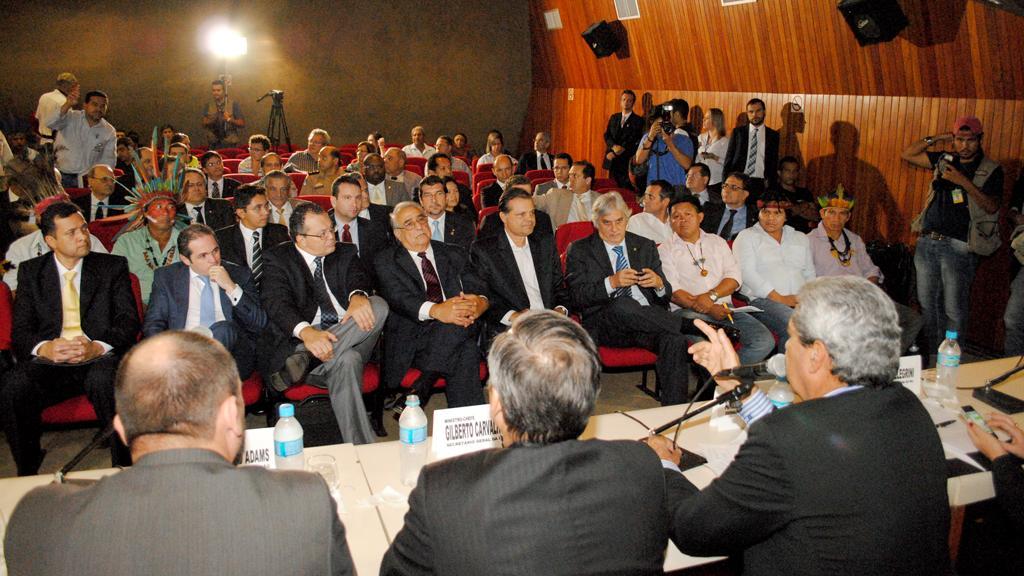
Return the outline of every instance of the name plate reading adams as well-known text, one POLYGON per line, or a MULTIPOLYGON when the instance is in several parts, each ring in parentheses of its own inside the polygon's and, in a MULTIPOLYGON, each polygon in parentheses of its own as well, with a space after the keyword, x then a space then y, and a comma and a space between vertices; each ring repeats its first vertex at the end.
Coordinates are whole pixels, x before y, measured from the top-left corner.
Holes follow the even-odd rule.
POLYGON ((432 449, 435 461, 459 455, 501 446, 501 435, 491 418, 489 404, 440 410, 435 410, 432 431, 432 449))
POLYGON ((273 428, 259 428, 245 430, 243 453, 241 465, 260 466, 269 469, 276 469, 276 463, 273 446, 273 428))

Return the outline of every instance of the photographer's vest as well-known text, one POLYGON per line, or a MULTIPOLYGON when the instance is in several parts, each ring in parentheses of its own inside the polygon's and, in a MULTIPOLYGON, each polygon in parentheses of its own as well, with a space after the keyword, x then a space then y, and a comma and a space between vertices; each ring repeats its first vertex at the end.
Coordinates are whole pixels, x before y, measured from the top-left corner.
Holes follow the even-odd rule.
MULTIPOLYGON (((999 233, 999 211, 989 214, 972 199, 969 193, 966 192, 970 217, 967 242, 969 251, 976 254, 986 256, 995 252, 1001 244, 1001 239, 999 233)), ((999 164, 983 155, 971 181, 973 185, 981 191, 990 176, 999 168, 999 164)), ((925 215, 935 197, 935 182, 942 178, 938 164, 934 172, 934 177, 923 209, 914 219, 911 226, 911 230, 916 233, 921 233, 925 215)))

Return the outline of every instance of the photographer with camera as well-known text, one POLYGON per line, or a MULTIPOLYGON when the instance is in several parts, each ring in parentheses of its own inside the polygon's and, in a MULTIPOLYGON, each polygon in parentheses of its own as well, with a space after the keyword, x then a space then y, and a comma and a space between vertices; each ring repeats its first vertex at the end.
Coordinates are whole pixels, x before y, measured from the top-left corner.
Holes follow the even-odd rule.
POLYGON ((914 259, 917 277, 918 298, 924 318, 928 352, 933 354, 943 340, 946 330, 954 330, 962 335, 966 329, 971 285, 980 256, 993 253, 999 245, 998 214, 1004 179, 1003 167, 983 153, 982 147, 983 129, 980 120, 972 116, 957 118, 950 133, 926 137, 910 144, 901 154, 902 159, 911 165, 935 171, 923 212, 913 221, 912 230, 919 233, 914 259), (935 144, 942 145, 953 142, 953 152, 926 152, 935 144))
POLYGON ((647 163, 647 175, 646 182, 653 182, 657 180, 664 180, 670 183, 677 197, 685 194, 686 173, 693 160, 694 154, 694 144, 688 133, 681 128, 687 123, 689 112, 689 105, 684 99, 676 99, 656 107, 652 115, 650 129, 641 140, 634 157, 634 163, 638 165, 647 163))

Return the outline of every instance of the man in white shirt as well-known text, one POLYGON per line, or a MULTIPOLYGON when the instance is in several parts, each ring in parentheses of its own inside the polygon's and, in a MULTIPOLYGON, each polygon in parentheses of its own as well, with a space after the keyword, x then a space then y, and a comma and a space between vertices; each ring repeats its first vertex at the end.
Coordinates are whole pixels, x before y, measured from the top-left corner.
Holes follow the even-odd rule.
POLYGON ((79 89, 77 84, 69 93, 57 116, 48 124, 51 129, 58 131, 54 146, 57 157, 57 166, 62 176, 62 185, 66 188, 83 186, 83 177, 90 167, 96 164, 114 165, 116 161, 116 131, 104 118, 107 111, 108 98, 106 94, 100 91, 91 91, 85 94, 83 110, 72 110, 72 106, 79 100, 79 89))
POLYGON ((673 199, 674 191, 670 183, 664 180, 656 180, 648 184, 642 199, 644 211, 630 217, 627 231, 647 238, 658 244, 665 242, 673 233, 668 221, 669 207, 673 199))
POLYGON ((78 87, 79 83, 75 75, 69 72, 63 72, 57 78, 55 89, 42 95, 39 99, 35 115, 39 124, 40 144, 44 146, 48 144, 52 145, 54 140, 53 131, 50 127, 50 123, 58 117, 61 108, 65 103, 70 92, 78 87))
POLYGON ((779 349, 783 349, 788 338, 787 324, 798 302, 797 294, 804 283, 817 277, 808 237, 785 224, 788 206, 784 197, 770 190, 758 203, 758 224, 739 233, 734 242, 733 250, 741 269, 743 284, 740 292, 750 300, 750 304, 762 310, 756 317, 777 336, 779 349))
MULTIPOLYGON (((452 171, 460 171, 472 175, 471 169, 462 158, 454 156, 452 152, 453 148, 452 138, 446 135, 442 135, 437 138, 435 145, 436 152, 443 153, 451 157, 452 163, 452 171)), ((433 153, 428 158, 433 157, 433 153)))
POLYGON ((537 185, 534 193, 536 197, 545 194, 552 190, 559 189, 567 189, 569 185, 568 179, 570 170, 573 163, 572 156, 567 153, 562 152, 554 156, 552 171, 554 172, 554 180, 537 185))
POLYGON ((219 198, 210 198, 207 193, 207 183, 204 173, 194 168, 185 168, 183 176, 182 190, 180 195, 181 203, 178 207, 178 213, 183 214, 188 217, 190 223, 205 224, 216 230, 233 224, 237 221, 230 201, 219 198))
POLYGON ((765 359, 775 346, 775 341, 770 331, 750 314, 729 311, 731 296, 742 283, 742 275, 738 264, 726 241, 720 237, 701 230, 700 225, 703 218, 702 206, 695 196, 688 195, 672 204, 671 211, 672 235, 658 248, 663 271, 672 288, 670 311, 685 318, 732 324, 740 330, 740 361, 744 364, 756 363, 765 359))
POLYGON ((591 221, 591 207, 594 201, 599 195, 590 189, 595 175, 595 167, 586 160, 576 161, 570 170, 569 177, 569 189, 553 190, 545 195, 536 197, 535 201, 537 209, 546 212, 551 218, 553 227, 557 230, 559 226, 570 222, 591 221))
POLYGON ((406 159, 406 155, 401 149, 393 147, 387 150, 383 156, 386 180, 402 183, 412 195, 418 187, 422 178, 415 173, 405 169, 406 159))
POLYGON ((201 224, 192 224, 179 233, 177 244, 180 261, 155 270, 152 290, 143 325, 143 335, 148 337, 167 330, 209 330, 212 337, 230 351, 236 362, 240 377, 244 379, 253 371, 256 362, 255 347, 256 337, 267 326, 267 316, 260 306, 259 295, 251 273, 246 267, 222 260, 219 246, 212 228, 201 224))
POLYGON ((538 132, 535 137, 532 151, 524 153, 520 158, 515 172, 522 175, 531 170, 551 170, 553 167, 553 158, 549 151, 551 143, 551 136, 546 132, 538 132))
POLYGON ((242 160, 239 165, 238 170, 239 173, 251 173, 259 175, 263 174, 261 167, 261 161, 264 155, 270 151, 271 145, 269 138, 261 134, 255 134, 249 137, 248 145, 250 156, 242 160))
POLYGON ((402 148, 407 157, 416 157, 427 158, 438 150, 425 142, 425 132, 422 126, 415 126, 411 131, 411 143, 402 148))

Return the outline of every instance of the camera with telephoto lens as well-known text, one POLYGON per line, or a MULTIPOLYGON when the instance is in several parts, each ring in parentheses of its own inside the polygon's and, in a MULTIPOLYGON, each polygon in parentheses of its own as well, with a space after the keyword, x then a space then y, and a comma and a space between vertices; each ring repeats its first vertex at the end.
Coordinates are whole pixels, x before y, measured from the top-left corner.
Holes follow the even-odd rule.
POLYGON ((662 131, 667 134, 672 134, 675 130, 675 126, 672 120, 673 105, 669 103, 661 105, 660 122, 662 131))

